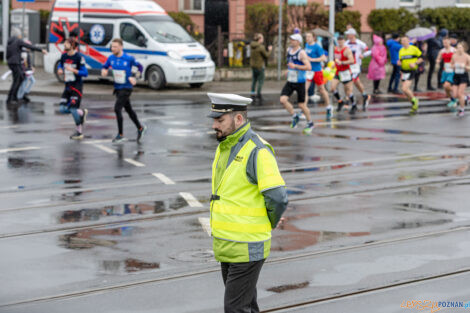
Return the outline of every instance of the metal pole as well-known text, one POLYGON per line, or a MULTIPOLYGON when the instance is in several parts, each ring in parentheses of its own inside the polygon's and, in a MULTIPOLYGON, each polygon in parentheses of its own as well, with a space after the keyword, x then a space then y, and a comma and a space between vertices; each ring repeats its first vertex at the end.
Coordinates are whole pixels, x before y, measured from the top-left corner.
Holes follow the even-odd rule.
POLYGON ((10 8, 9 0, 2 0, 2 35, 3 55, 3 59, 6 64, 7 59, 6 58, 6 53, 7 43, 10 35, 9 30, 10 32, 9 25, 9 6, 10 8))
MULTIPOLYGON (((335 33, 335 0, 330 0, 329 17, 329 32, 334 35, 335 33)), ((328 51, 329 57, 329 61, 334 60, 334 37, 329 39, 329 47, 328 51)))
POLYGON ((81 0, 78 0, 78 43, 77 48, 78 46, 78 51, 80 54, 80 50, 81 32, 81 23, 80 25, 81 19, 81 0))
POLYGON ((23 2, 22 5, 22 28, 21 30, 22 34, 22 38, 23 38, 27 37, 25 35, 25 2, 23 2))
POLYGON ((278 42, 278 58, 277 67, 278 81, 280 81, 281 77, 281 66, 282 46, 282 18, 283 4, 283 0, 279 0, 279 19, 278 42))

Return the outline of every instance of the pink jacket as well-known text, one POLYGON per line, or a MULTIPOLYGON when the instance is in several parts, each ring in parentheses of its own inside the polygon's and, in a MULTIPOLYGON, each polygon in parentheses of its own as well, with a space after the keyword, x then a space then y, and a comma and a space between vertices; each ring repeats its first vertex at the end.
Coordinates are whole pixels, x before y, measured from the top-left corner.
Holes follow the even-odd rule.
POLYGON ((380 80, 385 78, 385 65, 387 61, 387 52, 386 48, 383 44, 383 40, 380 36, 373 35, 373 40, 374 44, 371 50, 372 59, 369 65, 368 73, 367 77, 371 80, 380 80))

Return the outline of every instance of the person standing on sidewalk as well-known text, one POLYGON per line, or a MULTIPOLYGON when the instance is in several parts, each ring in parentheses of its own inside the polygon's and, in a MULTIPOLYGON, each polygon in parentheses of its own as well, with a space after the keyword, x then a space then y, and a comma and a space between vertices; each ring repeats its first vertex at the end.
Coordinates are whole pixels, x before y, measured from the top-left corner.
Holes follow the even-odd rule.
POLYGON ((224 313, 259 312, 256 286, 261 269, 270 252, 272 232, 281 221, 281 217, 287 207, 288 201, 285 183, 279 171, 272 146, 253 131, 247 117, 247 105, 253 100, 233 94, 223 94, 207 93, 213 106, 208 117, 213 119, 212 127, 219 142, 212 167, 212 192, 210 204, 210 224, 215 259, 221 263, 222 278, 225 286, 224 301, 224 313))
POLYGON ((294 91, 297 92, 298 100, 298 105, 305 116, 307 120, 307 124, 303 131, 306 134, 310 134, 314 128, 314 124, 311 117, 310 111, 305 103, 306 93, 305 87, 306 77, 306 71, 311 70, 311 65, 305 52, 301 47, 302 41, 302 36, 299 34, 292 34, 290 37, 290 46, 287 52, 287 64, 288 68, 287 75, 287 81, 281 92, 280 102, 292 117, 291 128, 296 128, 300 118, 300 113, 295 113, 293 106, 289 101, 289 97, 292 95, 294 91))
POLYGON ((379 86, 380 82, 385 76, 385 65, 387 61, 387 51, 383 43, 383 39, 377 35, 373 35, 373 42, 374 44, 371 50, 371 54, 372 58, 369 66, 368 75, 368 79, 373 81, 374 85, 374 94, 380 94, 379 86))
POLYGON ((261 93, 264 82, 265 76, 265 66, 268 59, 270 55, 272 50, 272 46, 270 45, 267 51, 263 44, 264 42, 264 37, 261 33, 256 33, 253 40, 250 45, 251 50, 250 61, 250 65, 252 69, 252 76, 251 95, 254 100, 257 99, 261 105, 262 101, 262 97, 261 93), (257 90, 255 95, 256 84, 257 86, 257 90))
POLYGON ((59 62, 57 74, 60 75, 64 75, 65 88, 61 97, 59 111, 63 114, 71 114, 74 120, 76 127, 76 132, 70 136, 70 139, 75 140, 80 140, 84 138, 82 126, 86 121, 86 117, 88 113, 88 109, 80 109, 81 100, 82 96, 83 82, 82 78, 88 76, 88 71, 85 64, 85 60, 77 50, 77 41, 69 37, 64 43, 64 51, 59 62))
POLYGON ((115 143, 120 143, 126 140, 123 133, 123 124, 122 109, 124 108, 131 119, 134 123, 137 129, 137 143, 141 140, 146 131, 147 127, 139 122, 137 115, 131 106, 130 99, 133 87, 136 83, 136 78, 132 72, 133 66, 137 67, 140 75, 142 74, 143 68, 141 64, 136 61, 134 57, 123 52, 123 41, 118 38, 112 40, 111 45, 111 49, 112 55, 109 56, 102 68, 101 75, 105 78, 108 74, 108 69, 111 68, 114 80, 114 91, 113 93, 116 97, 115 107, 114 108, 117 120, 118 128, 118 133, 112 141, 115 143))
MULTIPOLYGON (((440 50, 443 48, 442 43, 442 37, 441 39, 440 36, 438 37, 431 38, 426 41, 427 45, 427 57, 429 64, 428 74, 427 81, 427 89, 428 91, 432 91, 436 90, 432 85, 432 77, 434 73, 436 66, 436 60, 440 50)), ((430 28, 434 31, 432 32, 437 32, 436 26, 435 28, 434 26, 430 28)), ((438 85, 440 85, 440 77, 438 77, 438 85)))
POLYGON ((44 54, 48 54, 46 50, 36 47, 27 43, 21 39, 22 37, 21 31, 17 28, 12 28, 11 32, 13 36, 9 38, 6 53, 7 60, 8 66, 12 72, 13 79, 8 95, 7 100, 7 104, 13 104, 18 103, 17 94, 20 87, 25 77, 24 72, 22 66, 22 56, 21 58, 22 49, 25 48, 35 51, 40 51, 44 54))
MULTIPOLYGON (((25 78, 19 88, 17 95, 17 99, 22 101, 26 103, 30 103, 30 99, 28 96, 32 88, 35 83, 34 72, 34 68, 31 62, 31 53, 29 49, 23 49, 22 55, 23 67, 25 78)), ((25 40, 26 43, 31 44, 31 41, 25 40)))
MULTIPOLYGON (((326 82, 323 76, 322 66, 322 62, 328 61, 326 56, 325 56, 323 48, 319 44, 316 39, 316 35, 311 32, 306 32, 306 38, 305 51, 309 60, 311 64, 311 71, 307 71, 306 82, 306 91, 307 95, 311 84, 315 84, 318 88, 319 92, 321 95, 325 103, 327 114, 327 118, 331 118, 332 112, 332 107, 329 102, 329 97, 325 87, 326 82)), ((304 105, 307 106, 308 102, 308 96, 306 96, 305 103, 304 105)))
POLYGON ((388 87, 388 92, 390 93, 399 94, 398 88, 400 79, 400 67, 397 63, 399 59, 398 54, 399 56, 399 50, 403 47, 400 43, 400 38, 398 34, 394 33, 391 38, 387 40, 386 44, 389 50, 391 62, 393 69, 390 79, 388 87))
POLYGON ((402 90, 412 105, 410 112, 410 114, 414 114, 418 112, 419 103, 417 98, 415 97, 411 88, 412 83, 416 75, 418 68, 419 64, 423 62, 423 60, 421 57, 422 53, 415 45, 410 45, 410 40, 408 36, 403 36, 401 40, 402 47, 399 52, 399 59, 398 63, 401 67, 401 72, 402 90))

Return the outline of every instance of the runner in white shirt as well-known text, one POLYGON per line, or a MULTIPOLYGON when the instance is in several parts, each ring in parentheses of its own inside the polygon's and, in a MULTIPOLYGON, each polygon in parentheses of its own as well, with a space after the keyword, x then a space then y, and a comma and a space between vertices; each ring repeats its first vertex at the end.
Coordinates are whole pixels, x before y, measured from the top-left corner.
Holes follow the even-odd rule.
POLYGON ((350 66, 352 72, 353 80, 355 87, 360 91, 363 96, 363 110, 365 110, 369 104, 371 96, 365 92, 364 86, 360 80, 361 67, 362 63, 362 58, 369 56, 371 52, 365 43, 359 39, 356 38, 357 34, 356 30, 353 28, 349 28, 345 33, 348 39, 346 42, 346 46, 352 51, 355 61, 355 63, 350 66))

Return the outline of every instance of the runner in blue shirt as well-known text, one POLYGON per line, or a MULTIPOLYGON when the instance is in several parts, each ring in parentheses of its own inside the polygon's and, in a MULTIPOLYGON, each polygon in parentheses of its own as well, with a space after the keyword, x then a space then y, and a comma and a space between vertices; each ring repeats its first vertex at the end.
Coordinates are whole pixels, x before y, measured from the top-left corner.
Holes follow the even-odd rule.
POLYGON ((133 76, 132 69, 133 65, 137 67, 140 74, 142 74, 143 68, 141 64, 136 61, 134 57, 123 52, 123 41, 118 38, 112 40, 111 47, 111 51, 113 54, 109 56, 102 69, 101 75, 105 77, 108 75, 108 69, 111 68, 114 80, 114 94, 116 97, 115 107, 114 108, 117 120, 118 128, 118 133, 113 140, 114 143, 119 143, 125 140, 123 133, 123 126, 122 109, 124 108, 137 128, 137 141, 139 143, 146 131, 147 127, 139 122, 138 118, 130 103, 130 98, 133 86, 136 84, 136 77, 133 76))
MULTIPOLYGON (((322 62, 327 61, 327 57, 325 56, 323 48, 319 44, 316 39, 316 35, 311 32, 306 32, 306 38, 305 51, 307 54, 308 59, 311 63, 311 71, 308 71, 306 77, 306 90, 308 90, 312 82, 317 86, 320 93, 326 105, 327 117, 331 119, 332 111, 333 113, 332 107, 329 103, 329 99, 328 94, 325 88, 326 81, 323 76, 322 66, 322 62)), ((305 104, 306 106, 308 102, 308 97, 306 97, 305 104)))

